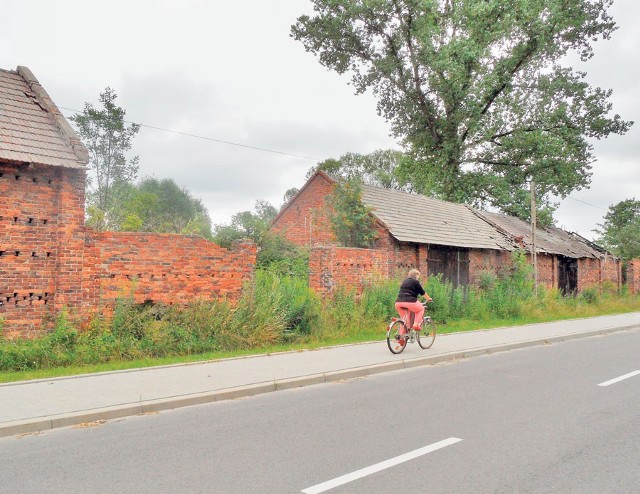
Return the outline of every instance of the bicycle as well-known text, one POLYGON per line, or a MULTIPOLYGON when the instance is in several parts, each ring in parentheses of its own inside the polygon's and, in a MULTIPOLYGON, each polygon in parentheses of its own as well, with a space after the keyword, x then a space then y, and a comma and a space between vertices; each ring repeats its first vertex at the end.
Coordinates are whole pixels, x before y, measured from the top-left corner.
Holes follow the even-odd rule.
MULTIPOLYGON (((394 354, 399 354, 406 348, 407 344, 417 342, 422 349, 428 349, 433 345, 436 335, 436 329, 435 324, 430 316, 424 316, 422 327, 419 331, 413 330, 413 323, 415 314, 405 309, 402 318, 392 318, 388 326, 386 335, 388 348, 394 354)), ((426 303, 421 304, 426 308, 426 303)))

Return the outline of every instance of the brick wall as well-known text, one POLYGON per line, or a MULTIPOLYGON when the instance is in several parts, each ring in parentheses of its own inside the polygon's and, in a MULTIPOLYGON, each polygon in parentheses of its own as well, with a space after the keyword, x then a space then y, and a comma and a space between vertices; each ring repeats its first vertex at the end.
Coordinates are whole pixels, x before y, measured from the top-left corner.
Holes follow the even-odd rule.
POLYGON ((486 272, 497 273, 511 265, 511 252, 505 251, 485 249, 469 249, 469 283, 474 284, 479 283, 482 273, 486 272))
POLYGON ((618 289, 621 287, 622 280, 621 269, 621 263, 616 259, 610 256, 607 256, 603 259, 588 258, 578 259, 578 292, 588 287, 601 287, 603 283, 609 284, 618 289))
POLYGON ((640 259, 635 259, 627 263, 626 277, 626 281, 631 293, 640 295, 640 259))
POLYGON ((84 297, 90 307, 112 307, 116 299, 132 294, 136 304, 150 301, 157 303, 185 305, 197 299, 222 299, 237 300, 246 281, 252 279, 255 265, 256 247, 252 242, 237 242, 232 250, 228 250, 197 236, 188 236, 167 234, 100 232, 87 231, 84 270, 84 297))
POLYGON ((4 321, 3 336, 8 338, 36 336, 49 328, 56 314, 64 308, 77 315, 111 309, 116 298, 134 289, 135 302, 187 303, 196 298, 238 300, 244 282, 252 278, 255 266, 256 246, 252 243, 240 243, 230 251, 196 236, 95 232, 84 226, 84 205, 85 171, 60 167, 0 163, 0 316, 4 321))
POLYGON ((310 250, 309 271, 309 286, 315 291, 323 295, 328 295, 342 288, 360 293, 367 284, 372 284, 389 278, 391 267, 387 251, 375 249, 342 248, 334 246, 316 246, 310 250))

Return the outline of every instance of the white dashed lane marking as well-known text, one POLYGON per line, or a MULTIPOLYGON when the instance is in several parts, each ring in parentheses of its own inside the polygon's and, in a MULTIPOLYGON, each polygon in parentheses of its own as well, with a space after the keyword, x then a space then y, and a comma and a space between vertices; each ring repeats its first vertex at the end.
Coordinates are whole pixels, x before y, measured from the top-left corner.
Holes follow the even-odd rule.
POLYGON ((631 372, 622 376, 618 377, 602 383, 598 384, 598 386, 605 387, 616 383, 635 376, 640 374, 640 370, 636 370, 636 371, 631 372))
POLYGON ((419 457, 451 445, 463 440, 461 439, 452 437, 424 447, 384 461, 356 471, 302 490, 303 494, 319 494, 328 490, 345 484, 402 463, 419 457))

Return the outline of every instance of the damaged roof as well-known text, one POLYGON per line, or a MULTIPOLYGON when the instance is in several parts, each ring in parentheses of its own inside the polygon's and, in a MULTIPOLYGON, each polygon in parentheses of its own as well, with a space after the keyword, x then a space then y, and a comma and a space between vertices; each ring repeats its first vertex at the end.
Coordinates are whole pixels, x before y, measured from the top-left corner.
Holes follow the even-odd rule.
MULTIPOLYGON (((576 234, 554 227, 536 228, 536 252, 566 256, 572 258, 581 258, 585 257, 600 258, 607 254, 606 250, 576 234)), ((479 215, 499 228, 504 230, 514 237, 521 237, 526 250, 531 250, 532 242, 531 233, 531 225, 515 217, 483 211, 476 211, 479 215)))
POLYGON ((89 160, 88 152, 75 131, 71 127, 39 82, 28 68, 19 66, 16 71, 0 69, 0 160, 16 163, 30 163, 84 169, 89 160))

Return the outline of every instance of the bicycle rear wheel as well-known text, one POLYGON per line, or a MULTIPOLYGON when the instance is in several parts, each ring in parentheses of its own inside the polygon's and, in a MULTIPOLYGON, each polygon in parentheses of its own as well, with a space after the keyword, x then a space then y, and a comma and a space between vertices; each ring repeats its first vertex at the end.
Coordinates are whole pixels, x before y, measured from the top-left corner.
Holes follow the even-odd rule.
POLYGON ((405 348, 407 343, 406 338, 408 332, 402 320, 397 320, 391 324, 387 333, 387 344, 390 351, 394 354, 400 354, 405 348))
POLYGON ((436 328, 434 323, 430 317, 425 317, 423 325, 421 330, 416 332, 416 339, 419 345, 422 349, 426 349, 430 348, 433 344, 436 336, 436 328))

